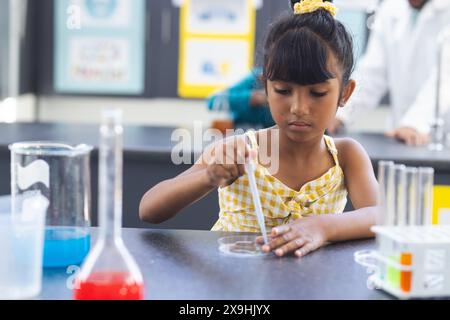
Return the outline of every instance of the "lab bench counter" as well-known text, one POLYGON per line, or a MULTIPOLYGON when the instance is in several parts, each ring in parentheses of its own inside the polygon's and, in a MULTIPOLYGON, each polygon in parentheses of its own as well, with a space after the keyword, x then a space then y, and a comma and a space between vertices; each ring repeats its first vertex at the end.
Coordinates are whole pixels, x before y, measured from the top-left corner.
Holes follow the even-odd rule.
MULTIPOLYGON (((391 297, 383 292, 367 288, 368 273, 366 269, 354 262, 354 253, 359 250, 374 249, 375 240, 364 240, 345 242, 328 245, 300 259, 293 256, 279 258, 273 255, 247 258, 227 256, 219 251, 217 241, 220 237, 233 235, 230 233, 202 231, 123 229, 123 238, 125 243, 137 262, 143 274, 145 283, 145 298, 151 300, 268 300, 333 299, 390 299, 391 297)), ((42 294, 37 298, 47 300, 72 299, 72 292, 67 285, 73 283, 75 267, 68 270, 62 269, 46 269, 44 273, 42 294)), ((92 228, 93 240, 97 234, 97 228, 92 228)))
MULTIPOLYGON (((349 137, 354 139, 360 143, 366 150, 374 166, 376 166, 378 161, 383 160, 391 160, 403 164, 411 166, 426 166, 433 167, 438 174, 445 173, 450 175, 450 147, 441 151, 430 151, 427 146, 415 147, 404 144, 393 138, 387 137, 379 133, 350 133, 344 136, 349 137)), ((447 180, 448 184, 450 184, 450 180, 447 180)))
MULTIPOLYGON (((172 149, 181 141, 171 141, 174 128, 127 125, 124 128, 124 162, 123 195, 124 217, 123 226, 133 228, 150 226, 139 220, 138 210, 141 197, 147 190, 163 180, 175 177, 189 168, 191 164, 184 164, 176 165, 172 160, 172 149)), ((92 155, 91 160, 92 189, 93 193, 92 214, 93 226, 97 223, 97 218, 98 159, 99 129, 97 125, 88 124, 38 123, 17 123, 13 124, 0 124, 0 195, 10 194, 10 154, 7 146, 13 142, 44 140, 61 141, 71 144, 87 143, 96 147, 92 155)), ((353 133, 346 135, 359 141, 366 149, 376 170, 378 160, 392 160, 409 165, 434 167, 436 171, 435 181, 439 184, 450 185, 450 150, 439 152, 431 152, 425 147, 416 148, 407 146, 393 139, 380 134, 368 133, 353 133)), ((212 227, 217 218, 219 210, 217 192, 212 192, 204 198, 188 208, 171 220, 159 225, 152 225, 153 228, 178 229, 194 229, 207 230, 212 227)), ((197 147, 189 156, 193 163, 201 150, 197 147)), ((192 146, 196 147, 194 139, 190 139, 192 146)))
MULTIPOLYGON (((0 124, 0 152, 8 151, 8 145, 12 143, 26 141, 57 141, 75 145, 84 143, 94 146, 97 151, 100 139, 99 125, 87 124, 47 123, 26 123, 0 124)), ((124 152, 128 155, 133 155, 138 157, 142 155, 149 157, 154 161, 165 162, 170 160, 171 151, 176 142, 171 143, 171 136, 175 128, 165 127, 157 127, 135 126, 125 126, 124 133, 124 152)))
MULTIPOLYGON (((13 124, 0 124, 0 152, 7 151, 9 144, 21 141, 61 141, 72 144, 86 143, 97 147, 99 143, 99 126, 90 124, 42 123, 17 123, 13 124)), ((444 171, 450 173, 450 148, 440 152, 432 152, 426 147, 414 147, 408 146, 392 138, 387 137, 380 133, 349 133, 344 135, 360 142, 365 148, 373 162, 380 160, 392 160, 411 165, 432 166, 438 171, 444 171)), ((124 152, 126 156, 134 155, 138 157, 143 156, 155 162, 166 163, 171 160, 172 149, 181 141, 171 141, 173 132, 177 128, 127 125, 124 128, 124 152)), ((201 150, 195 149, 194 154, 198 155, 201 150)), ((194 140, 191 144, 194 148, 194 140)), ((191 130, 180 128, 184 130, 191 130)))

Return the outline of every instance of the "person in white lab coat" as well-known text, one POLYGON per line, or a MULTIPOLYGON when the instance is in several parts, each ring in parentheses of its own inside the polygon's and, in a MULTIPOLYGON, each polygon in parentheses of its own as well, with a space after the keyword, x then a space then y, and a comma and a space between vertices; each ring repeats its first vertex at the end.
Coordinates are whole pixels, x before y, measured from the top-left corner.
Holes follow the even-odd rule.
POLYGON ((404 142, 411 145, 421 145, 427 143, 429 139, 430 127, 434 114, 436 91, 435 85, 438 45, 437 39, 440 32, 450 25, 450 0, 383 0, 376 14, 366 53, 359 63, 354 76, 358 84, 357 90, 345 108, 339 108, 334 124, 327 130, 331 133, 335 133, 343 126, 351 123, 362 117, 367 109, 376 107, 388 91, 390 95, 391 113, 387 135, 395 137, 404 142))

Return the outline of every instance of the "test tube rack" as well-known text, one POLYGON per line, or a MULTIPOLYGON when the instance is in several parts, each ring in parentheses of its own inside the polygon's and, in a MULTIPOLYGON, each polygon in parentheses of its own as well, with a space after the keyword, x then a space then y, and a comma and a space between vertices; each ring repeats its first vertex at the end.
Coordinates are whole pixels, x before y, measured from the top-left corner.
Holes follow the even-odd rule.
POLYGON ((368 282, 374 288, 383 290, 399 299, 424 298, 435 298, 450 297, 450 226, 441 225, 429 226, 372 226, 372 231, 376 234, 377 250, 355 253, 355 260, 364 266, 373 268, 374 273, 369 277, 368 282), (370 264, 375 260, 375 264, 370 264))

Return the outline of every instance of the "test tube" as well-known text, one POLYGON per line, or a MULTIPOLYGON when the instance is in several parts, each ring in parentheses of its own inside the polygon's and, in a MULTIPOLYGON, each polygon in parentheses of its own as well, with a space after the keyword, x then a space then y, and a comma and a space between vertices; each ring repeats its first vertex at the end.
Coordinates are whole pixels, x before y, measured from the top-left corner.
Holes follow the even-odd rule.
POLYGON ((394 225, 402 226, 406 226, 407 222, 406 205, 406 165, 399 164, 394 166, 395 178, 395 212, 394 225))
POLYGON ((413 226, 418 224, 417 210, 418 198, 418 169, 414 167, 406 167, 406 184, 407 188, 406 193, 407 215, 407 225, 413 226))
POLYGON ((380 204, 381 209, 378 216, 377 223, 379 225, 389 225, 394 215, 394 209, 393 194, 394 184, 394 162, 390 161, 378 161, 378 180, 379 184, 380 204))
POLYGON ((434 169, 429 167, 420 167, 418 170, 419 179, 418 180, 418 187, 419 191, 417 211, 418 215, 418 225, 432 225, 433 194, 434 178, 434 169))
MULTIPOLYGON (((406 226, 406 166, 401 164, 397 164, 393 166, 393 177, 392 181, 393 187, 390 193, 393 199, 394 207, 393 213, 391 214, 388 222, 390 226, 406 226)), ((401 273, 399 269, 392 265, 387 266, 387 280, 390 286, 394 288, 400 288, 401 273)), ((397 246, 394 242, 394 251, 387 257, 394 263, 399 263, 401 257, 397 246)))

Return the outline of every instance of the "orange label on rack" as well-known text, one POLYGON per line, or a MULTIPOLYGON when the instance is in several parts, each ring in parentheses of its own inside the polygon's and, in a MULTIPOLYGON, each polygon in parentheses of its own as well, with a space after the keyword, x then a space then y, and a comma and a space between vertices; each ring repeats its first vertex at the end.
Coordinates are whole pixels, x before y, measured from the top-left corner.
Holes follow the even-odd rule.
MULTIPOLYGON (((400 276, 400 287, 402 291, 406 292, 410 292, 411 288, 412 272, 410 271, 403 271, 402 269, 400 276)), ((412 266, 412 254, 410 253, 402 253, 400 259, 400 264, 403 266, 412 266)))

